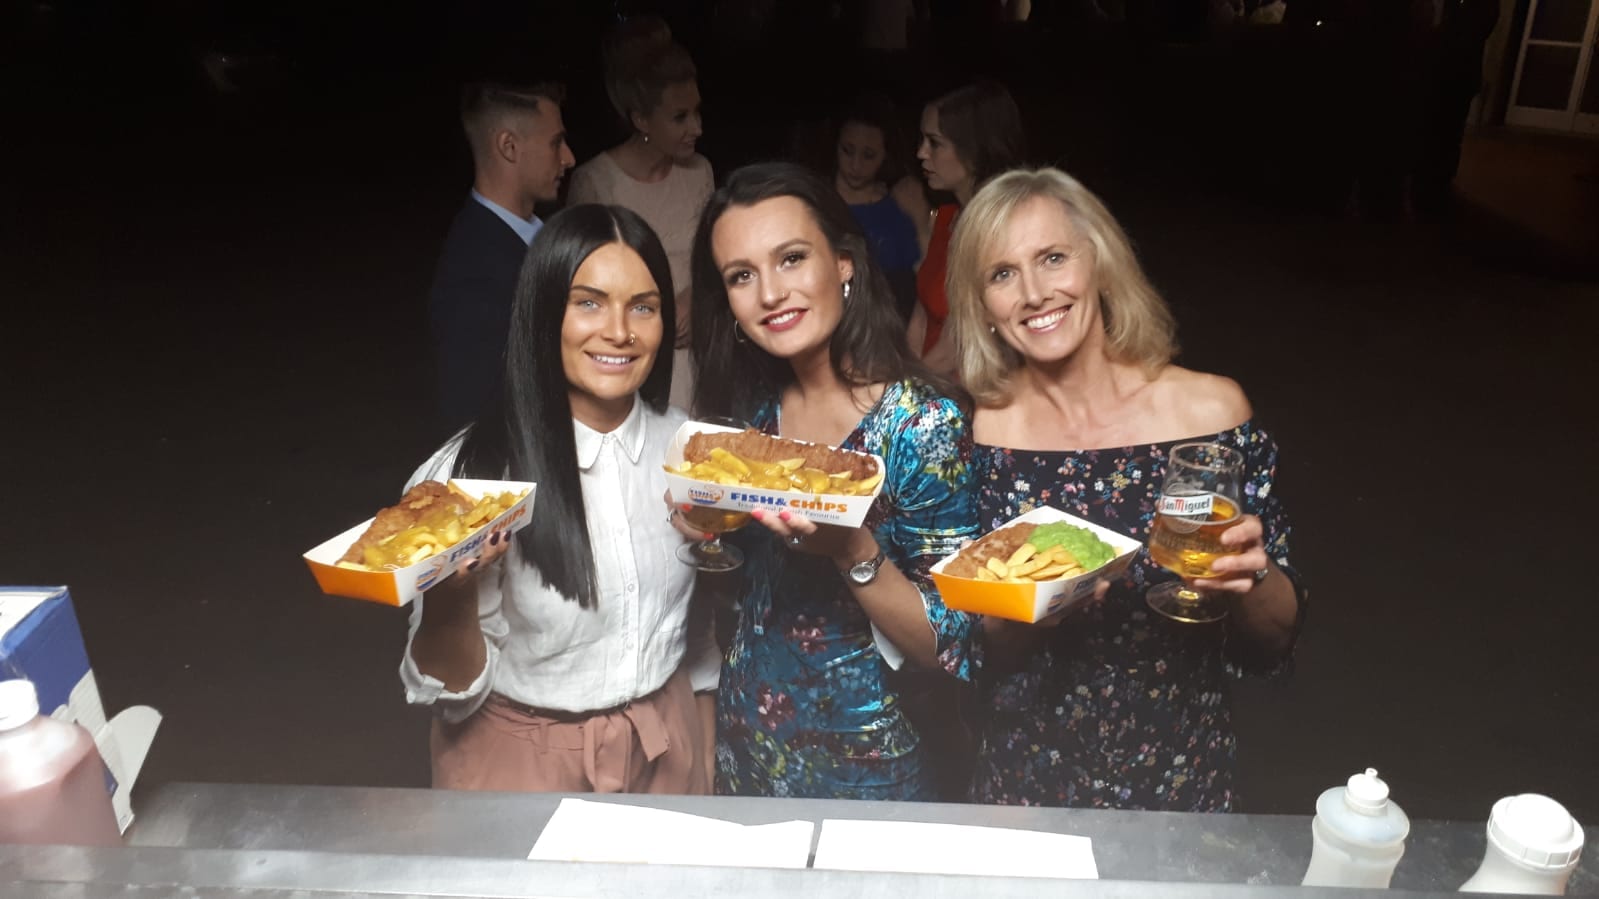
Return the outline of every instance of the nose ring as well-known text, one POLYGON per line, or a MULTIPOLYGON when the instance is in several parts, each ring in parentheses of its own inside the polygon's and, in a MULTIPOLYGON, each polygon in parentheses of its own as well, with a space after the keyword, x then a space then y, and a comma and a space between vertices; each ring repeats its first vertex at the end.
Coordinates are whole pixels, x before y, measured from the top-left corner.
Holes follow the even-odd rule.
POLYGON ((633 332, 629 332, 628 337, 626 344, 628 346, 632 346, 636 342, 637 338, 633 332))

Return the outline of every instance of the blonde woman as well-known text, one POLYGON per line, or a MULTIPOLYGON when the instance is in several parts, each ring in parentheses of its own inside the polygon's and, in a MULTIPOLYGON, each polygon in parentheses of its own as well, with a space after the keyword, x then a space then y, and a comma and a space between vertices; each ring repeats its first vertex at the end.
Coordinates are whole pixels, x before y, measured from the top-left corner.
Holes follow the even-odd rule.
POLYGON ((695 150, 703 129, 696 67, 686 50, 674 41, 665 23, 652 15, 630 18, 607 38, 605 57, 606 89, 612 105, 631 133, 624 141, 577 167, 570 175, 569 204, 594 203, 620 205, 640 215, 658 236, 666 252, 678 293, 672 405, 687 409, 693 393, 693 371, 688 349, 688 333, 691 249, 701 210, 715 186, 712 165, 695 150))
POLYGON ((1233 446, 1246 457, 1245 517, 1221 538, 1239 552, 1216 563, 1225 575, 1194 584, 1228 597, 1230 614, 1220 623, 1193 626, 1169 621, 1146 608, 1146 586, 1173 576, 1141 556, 1101 599, 1046 628, 985 621, 987 718, 972 793, 981 802, 1207 811, 1230 810, 1235 800, 1235 736, 1230 713, 1229 682, 1239 672, 1284 670, 1296 640, 1304 599, 1288 560, 1288 521, 1274 489, 1277 448, 1235 381, 1175 366, 1175 325, 1167 306, 1145 277, 1120 226, 1091 191, 1057 169, 1015 170, 992 179, 966 206, 952 237, 948 287, 955 344, 963 380, 978 404, 973 420, 980 525, 987 531, 1035 507, 1050 506, 1146 541, 1168 454, 1176 443, 1203 439, 1233 446))

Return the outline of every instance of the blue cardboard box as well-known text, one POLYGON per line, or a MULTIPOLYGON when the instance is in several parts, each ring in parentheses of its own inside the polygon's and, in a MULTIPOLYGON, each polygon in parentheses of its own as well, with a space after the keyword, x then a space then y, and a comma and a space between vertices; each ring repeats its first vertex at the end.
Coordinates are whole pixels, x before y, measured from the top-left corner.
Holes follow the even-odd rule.
POLYGON ((92 734, 109 771, 108 784, 122 829, 132 821, 130 790, 150 746, 161 716, 152 709, 140 706, 128 709, 108 722, 67 587, 0 587, 0 679, 23 677, 35 683, 42 713, 81 725, 92 734))

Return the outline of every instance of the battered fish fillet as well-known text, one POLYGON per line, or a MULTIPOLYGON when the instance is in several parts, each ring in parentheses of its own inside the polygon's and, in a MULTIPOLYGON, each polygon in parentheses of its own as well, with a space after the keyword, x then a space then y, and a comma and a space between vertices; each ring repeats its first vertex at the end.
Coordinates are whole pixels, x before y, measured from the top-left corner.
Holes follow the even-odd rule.
POLYGON ((765 462, 774 462, 797 458, 804 458, 804 466, 832 474, 848 473, 852 480, 862 480, 877 473, 874 460, 863 454, 774 437, 751 428, 740 432, 697 433, 691 436, 684 450, 684 458, 691 463, 708 462, 712 448, 720 448, 737 455, 765 462))
POLYGON ((430 480, 418 483, 409 490, 396 505, 380 510, 369 527, 339 561, 361 564, 364 559, 363 551, 366 547, 378 545, 390 537, 418 523, 423 516, 443 505, 452 509, 452 514, 459 515, 471 510, 474 504, 470 498, 464 497, 444 484, 430 480))
POLYGON ((1028 523, 1013 525, 990 533, 967 547, 943 569, 944 573, 956 577, 972 579, 977 577, 977 572, 989 558, 997 558, 1005 562, 1031 536, 1037 525, 1028 523))

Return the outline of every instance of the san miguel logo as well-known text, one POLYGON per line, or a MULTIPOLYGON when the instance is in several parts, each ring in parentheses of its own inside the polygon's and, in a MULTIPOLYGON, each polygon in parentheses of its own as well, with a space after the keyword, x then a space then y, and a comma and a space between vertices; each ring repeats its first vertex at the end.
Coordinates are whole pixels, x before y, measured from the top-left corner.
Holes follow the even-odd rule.
POLYGON ((717 486, 691 486, 688 490, 688 497, 690 501, 701 504, 713 504, 721 501, 723 497, 723 491, 717 486))
POLYGON ((1214 495, 1207 493, 1195 495, 1163 495, 1159 502, 1159 513, 1165 515, 1188 516, 1209 515, 1213 508, 1214 495))

